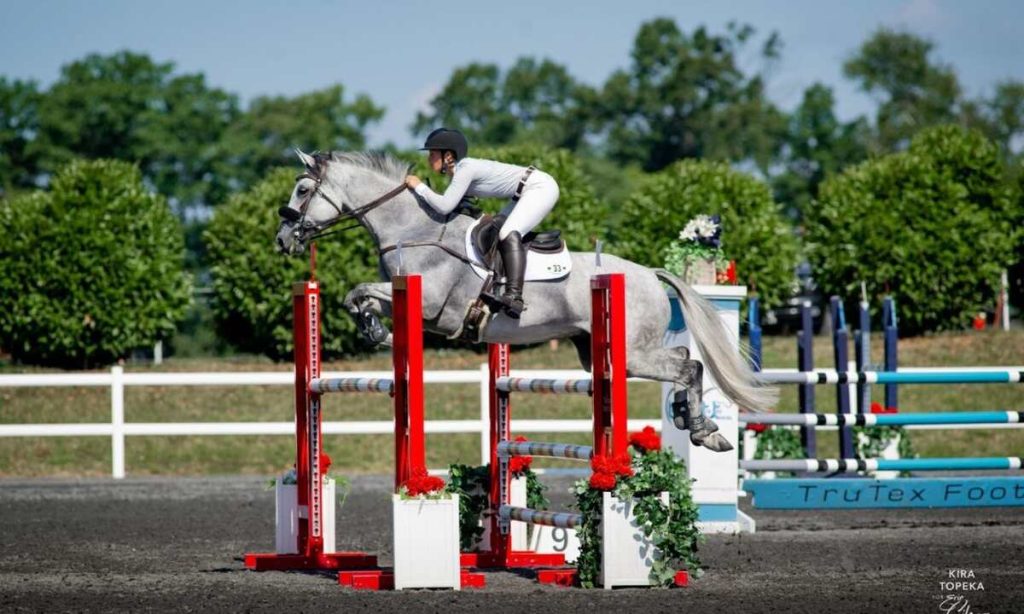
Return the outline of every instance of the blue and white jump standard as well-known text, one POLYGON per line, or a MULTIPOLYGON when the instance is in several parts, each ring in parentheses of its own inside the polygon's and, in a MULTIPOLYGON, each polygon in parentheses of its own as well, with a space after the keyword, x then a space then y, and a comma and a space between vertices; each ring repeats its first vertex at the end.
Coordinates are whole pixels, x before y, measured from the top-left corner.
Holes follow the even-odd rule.
MULTIPOLYGON (((719 431, 734 448, 725 452, 714 452, 703 447, 696 447, 691 444, 688 431, 679 431, 674 424, 671 405, 678 387, 668 383, 662 384, 662 444, 685 461, 689 476, 696 480, 692 487, 693 500, 699 506, 698 526, 704 533, 725 533, 754 532, 755 520, 738 509, 737 475, 740 426, 738 408, 722 394, 710 371, 705 368, 703 376, 702 412, 719 424, 719 431)), ((693 286, 716 307, 726 328, 731 333, 733 346, 738 348, 739 338, 740 307, 747 294, 745 286, 693 286)), ((672 319, 665 337, 665 347, 688 346, 693 359, 702 360, 701 354, 688 333, 677 299, 671 297, 672 319)))

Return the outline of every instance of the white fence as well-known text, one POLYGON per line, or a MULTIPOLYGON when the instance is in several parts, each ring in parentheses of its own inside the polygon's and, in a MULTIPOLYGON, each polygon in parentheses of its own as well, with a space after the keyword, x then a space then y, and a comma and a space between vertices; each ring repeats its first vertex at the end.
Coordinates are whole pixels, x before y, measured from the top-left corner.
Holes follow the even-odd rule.
MULTIPOLYGON (((124 444, 126 436, 253 435, 294 435, 294 422, 238 422, 146 423, 124 422, 124 391, 126 386, 234 386, 259 385, 294 386, 294 372, 140 373, 124 373, 123 367, 115 366, 107 373, 81 374, 0 375, 0 387, 108 387, 111 392, 111 419, 109 423, 0 424, 0 437, 99 436, 110 436, 112 444, 112 474, 114 478, 125 478, 124 444)), ((478 384, 480 391, 479 420, 427 420, 425 424, 426 433, 475 433, 480 435, 481 464, 489 463, 488 367, 484 364, 477 370, 424 371, 424 384, 478 384)), ((590 419, 514 419, 516 433, 589 433, 593 429, 590 419)), ((380 421, 328 421, 323 423, 324 434, 393 434, 393 420, 380 421)), ((559 379, 589 378, 589 374, 581 370, 513 370, 511 376, 559 379)), ((393 378, 392 371, 366 371, 362 372, 323 372, 322 377, 393 378)), ((948 368, 909 368, 898 369, 905 372, 926 372, 990 370, 998 367, 948 368)), ((629 419, 628 429, 635 432, 649 425, 660 431, 660 419, 629 419)), ((996 425, 986 424, 978 428, 1021 428, 1024 424, 996 425)), ((929 429, 950 428, 944 425, 911 425, 910 429, 929 429)), ((764 369, 772 373, 796 373, 791 369, 764 369)), ((998 368, 1024 371, 1024 366, 998 368)), ((855 398, 855 385, 851 385, 851 398, 855 398)), ((972 425, 956 425, 957 429, 968 428, 972 425)))
MULTIPOLYGON (((111 392, 111 419, 109 423, 0 424, 0 437, 99 436, 110 436, 112 444, 112 477, 124 478, 126 474, 124 453, 126 436, 251 435, 295 435, 294 422, 237 422, 147 423, 125 422, 124 390, 128 386, 230 386, 263 385, 294 386, 294 372, 142 373, 125 373, 122 367, 116 366, 107 374, 0 375, 0 387, 108 387, 111 392)), ((489 462, 488 369, 485 363, 475 370, 424 371, 424 384, 478 384, 480 391, 480 418, 472 420, 427 420, 425 424, 426 433, 477 433, 480 437, 482 465, 489 462)), ((593 431, 590 419, 544 419, 540 420, 514 420, 516 432, 587 433, 593 431)), ((381 421, 328 421, 323 423, 324 434, 393 434, 394 420, 381 421)), ((514 370, 511 375, 518 377, 569 378, 588 378, 589 374, 581 370, 514 370)), ((392 378, 392 371, 367 371, 363 372, 323 372, 322 377, 353 377, 392 378)), ((629 420, 629 430, 639 430, 649 425, 660 430, 661 420, 629 420)))

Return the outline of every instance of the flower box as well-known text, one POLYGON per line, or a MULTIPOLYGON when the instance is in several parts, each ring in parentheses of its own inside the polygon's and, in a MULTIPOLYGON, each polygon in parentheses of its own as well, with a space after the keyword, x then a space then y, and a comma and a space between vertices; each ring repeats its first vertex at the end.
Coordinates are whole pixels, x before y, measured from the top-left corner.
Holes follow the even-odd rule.
POLYGON ((684 282, 690 285, 716 285, 717 281, 717 273, 715 261, 710 259, 699 259, 687 263, 683 271, 682 278, 684 282))
MULTIPOLYGON (((603 495, 603 512, 601 529, 602 541, 602 554, 600 582, 607 590, 617 586, 651 586, 650 573, 656 555, 656 549, 640 528, 633 513, 634 500, 623 501, 606 491, 603 495)), ((669 501, 668 492, 662 492, 661 500, 667 505, 669 501)))
MULTIPOLYGON (((300 514, 297 501, 297 484, 283 484, 279 478, 275 483, 276 525, 275 552, 279 554, 298 554, 298 529, 300 514)), ((324 482, 322 491, 323 511, 322 525, 323 529, 323 553, 336 553, 335 528, 335 480, 329 479, 324 482)), ((307 513, 304 509, 300 518, 306 518, 307 513)))
POLYGON ((394 588, 398 590, 409 588, 445 588, 460 589, 459 515, 459 495, 450 494, 438 499, 419 497, 404 499, 396 493, 393 497, 394 588))

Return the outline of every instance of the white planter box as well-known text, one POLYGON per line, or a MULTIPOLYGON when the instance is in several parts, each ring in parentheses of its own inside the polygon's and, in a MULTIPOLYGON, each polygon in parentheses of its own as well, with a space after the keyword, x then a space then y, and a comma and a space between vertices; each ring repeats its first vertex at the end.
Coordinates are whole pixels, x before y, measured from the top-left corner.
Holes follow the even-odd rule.
POLYGON ((459 543, 459 507, 458 494, 444 499, 402 499, 397 493, 393 498, 394 571, 394 589, 399 590, 406 588, 451 588, 458 591, 461 587, 461 577, 459 543))
MULTIPOLYGON (((275 552, 279 554, 298 554, 298 528, 300 513, 297 503, 297 486, 293 484, 281 484, 279 479, 275 484, 276 525, 275 552)), ((324 482, 322 493, 323 501, 323 552, 328 553, 336 553, 335 528, 335 482, 332 478, 324 482)), ((304 508, 301 513, 301 518, 306 518, 307 512, 304 508)))
MULTIPOLYGON (((633 513, 633 501, 623 502, 606 491, 603 496, 602 549, 602 560, 600 582, 607 590, 617 586, 649 586, 651 582, 649 576, 655 557, 655 548, 639 528, 633 513)), ((661 494, 662 501, 667 504, 669 500, 667 492, 661 494)))

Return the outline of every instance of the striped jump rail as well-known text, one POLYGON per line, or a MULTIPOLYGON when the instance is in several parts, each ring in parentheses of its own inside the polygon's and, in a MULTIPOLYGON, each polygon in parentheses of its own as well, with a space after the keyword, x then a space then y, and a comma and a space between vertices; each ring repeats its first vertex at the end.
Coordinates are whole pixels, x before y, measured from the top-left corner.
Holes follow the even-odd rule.
POLYGON ((791 425, 806 426, 894 426, 919 425, 993 424, 1024 423, 1024 411, 974 411, 972 412, 944 412, 888 414, 740 414, 739 422, 745 424, 791 425))
POLYGON ((787 459, 765 460, 740 460, 740 468, 749 471, 782 471, 828 473, 853 473, 863 471, 933 471, 984 470, 1020 470, 1022 466, 1022 457, 982 457, 974 458, 885 459, 787 459))
POLYGON ((387 378, 316 378, 309 381, 309 390, 314 393, 319 394, 334 392, 348 393, 363 392, 375 392, 392 393, 394 389, 394 380, 387 378))
POLYGON ((497 450, 498 456, 504 458, 519 456, 537 456, 555 458, 583 460, 590 460, 593 455, 593 446, 554 443, 534 442, 518 442, 506 441, 499 443, 497 450))
POLYGON ((495 387, 498 391, 507 392, 526 392, 556 394, 591 394, 593 389, 593 383, 591 379, 552 379, 532 378, 510 377, 506 376, 497 378, 495 382, 495 387))
POLYGON ((572 529, 582 523, 582 514, 546 511, 507 505, 502 505, 499 509, 500 518, 505 521, 514 520, 531 524, 572 529))
POLYGON ((763 372, 756 374, 760 382, 776 384, 878 384, 961 384, 984 383, 1024 383, 1024 371, 1007 369, 1008 370, 928 372, 897 372, 883 371, 839 372, 832 370, 809 371, 792 373, 781 373, 763 372))

